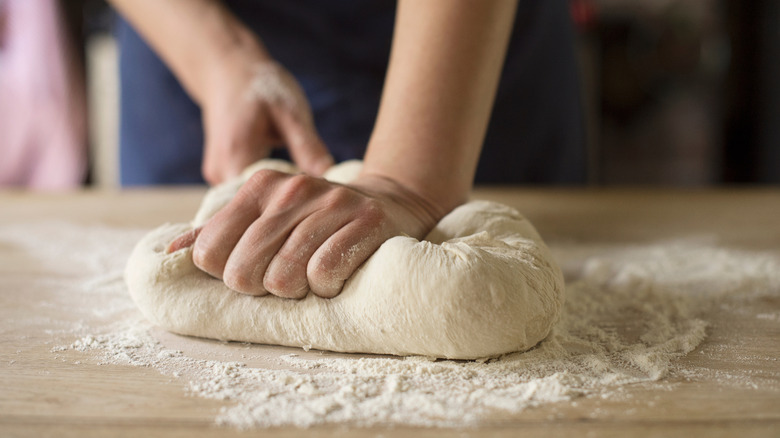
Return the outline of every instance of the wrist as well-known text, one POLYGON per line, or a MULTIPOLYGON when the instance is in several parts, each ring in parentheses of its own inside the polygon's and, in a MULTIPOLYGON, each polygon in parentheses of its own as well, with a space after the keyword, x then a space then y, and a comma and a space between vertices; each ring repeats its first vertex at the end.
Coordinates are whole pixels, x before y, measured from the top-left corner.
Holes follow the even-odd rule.
POLYGON ((427 234, 441 218, 451 211, 451 208, 444 208, 437 203, 407 187, 403 184, 389 177, 362 171, 358 178, 348 185, 368 196, 377 197, 387 200, 394 204, 403 206, 405 211, 410 213, 416 220, 418 226, 407 229, 408 234, 419 237, 427 234))
POLYGON ((441 148, 431 147, 426 143, 414 148, 396 148, 371 142, 366 158, 361 176, 374 176, 391 180, 435 206, 438 211, 446 213, 467 201, 473 182, 474 169, 462 160, 453 159, 458 154, 442 152, 441 148), (415 154, 409 153, 409 149, 418 152, 415 154))
POLYGON ((454 208, 466 201, 468 194, 466 190, 461 196, 454 194, 451 190, 448 194, 445 186, 440 189, 437 185, 424 185, 413 179, 386 171, 380 168, 369 165, 365 165, 354 185, 360 187, 365 184, 380 188, 385 193, 404 199, 416 206, 420 212, 424 212, 424 215, 432 219, 434 224, 454 208))
POLYGON ((204 105, 216 95, 223 95, 227 88, 234 89, 238 87, 249 88, 257 66, 274 62, 270 55, 256 36, 248 29, 241 26, 237 29, 232 30, 229 35, 224 35, 212 44, 197 60, 193 70, 199 73, 193 88, 190 93, 197 104, 204 105))

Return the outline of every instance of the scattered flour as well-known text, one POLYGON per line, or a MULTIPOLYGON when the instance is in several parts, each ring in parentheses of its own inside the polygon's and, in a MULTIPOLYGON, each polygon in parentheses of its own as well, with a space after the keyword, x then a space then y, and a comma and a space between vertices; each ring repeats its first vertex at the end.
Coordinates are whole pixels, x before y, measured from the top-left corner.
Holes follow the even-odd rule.
POLYGON ((777 313, 765 313, 757 314, 755 318, 767 320, 776 321, 780 322, 780 312, 775 312, 777 313))
MULTIPOLYGON (((128 296, 121 276, 127 256, 143 231, 44 223, 0 229, 0 245, 15 246, 19 255, 35 262, 30 271, 2 280, 6 285, 18 283, 37 290, 44 297, 36 327, 65 342, 50 349, 57 356, 69 350, 85 353, 92 362, 151 367, 181 383, 190 395, 224 401, 216 423, 241 428, 331 424, 459 427, 507 417, 532 407, 559 402, 575 403, 580 397, 618 398, 628 384, 664 384, 663 377, 696 378, 696 368, 679 366, 677 359, 695 350, 706 336, 707 323, 701 319, 708 309, 738 308, 740 303, 780 295, 780 256, 734 250, 699 241, 678 241, 639 246, 550 245, 567 276, 567 300, 562 318, 550 336, 532 350, 492 360, 472 361, 447 361, 418 357, 405 358, 308 352, 288 348, 242 345, 247 361, 201 359, 169 345, 168 337, 144 321, 128 296), (36 270, 61 273, 57 279, 34 276, 36 270), (249 364, 262 357, 263 367, 249 364)), ((180 338, 181 342, 208 349, 222 344, 203 340, 180 338)), ((759 313, 756 317, 771 323, 778 321, 778 313, 759 313)), ((725 382, 734 376, 716 376, 725 382)))

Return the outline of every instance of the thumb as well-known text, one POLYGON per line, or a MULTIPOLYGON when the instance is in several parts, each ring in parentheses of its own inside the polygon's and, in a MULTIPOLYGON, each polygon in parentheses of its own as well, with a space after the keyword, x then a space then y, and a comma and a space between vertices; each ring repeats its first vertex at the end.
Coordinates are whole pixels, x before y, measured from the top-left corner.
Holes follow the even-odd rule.
POLYGON ((310 117, 303 117, 295 112, 284 109, 276 109, 272 112, 281 136, 285 142, 294 162, 306 173, 316 176, 320 176, 335 163, 333 158, 322 141, 313 124, 310 117))
POLYGON ((192 246, 195 242, 203 227, 198 227, 183 234, 174 239, 169 245, 166 250, 166 254, 170 254, 183 248, 192 246))

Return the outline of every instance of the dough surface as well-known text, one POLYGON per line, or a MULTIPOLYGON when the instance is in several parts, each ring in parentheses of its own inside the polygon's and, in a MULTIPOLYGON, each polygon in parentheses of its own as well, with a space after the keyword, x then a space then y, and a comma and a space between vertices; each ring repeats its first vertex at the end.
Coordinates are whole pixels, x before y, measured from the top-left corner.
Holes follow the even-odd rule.
MULTIPOLYGON (((199 270, 192 262, 190 247, 166 255, 166 247, 175 237, 203 223, 229 201, 249 175, 262 168, 294 172, 295 168, 288 163, 266 160, 249 168, 241 177, 209 190, 192 224, 166 224, 152 231, 137 244, 128 262, 125 275, 131 296, 145 316, 152 322, 171 332, 206 338, 311 348, 335 351, 403 355, 420 355, 440 358, 471 359, 490 357, 531 348, 546 337, 559 316, 564 300, 562 274, 542 240, 531 224, 513 208, 493 202, 473 201, 457 208, 441 220, 423 241, 401 236, 389 239, 347 281, 341 294, 332 299, 324 299, 310 294, 302 300, 290 300, 273 296, 253 297, 234 292, 218 280, 199 270)), ((326 178, 340 182, 347 182, 359 172, 359 163, 345 163, 330 170, 326 178)))

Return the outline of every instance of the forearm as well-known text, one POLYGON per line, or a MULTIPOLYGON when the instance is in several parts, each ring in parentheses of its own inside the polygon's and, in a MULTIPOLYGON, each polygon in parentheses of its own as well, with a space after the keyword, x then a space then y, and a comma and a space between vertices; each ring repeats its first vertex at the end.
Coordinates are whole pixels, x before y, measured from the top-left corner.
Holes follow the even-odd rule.
POLYGON ((449 210, 465 200, 472 185, 477 162, 489 119, 517 4, 516 0, 400 0, 398 8, 391 58, 379 113, 366 156, 364 173, 391 178, 444 210, 449 210))
POLYGON ((249 29, 244 26, 220 1, 212 0, 109 0, 112 5, 130 22, 171 69, 194 100, 201 103, 209 83, 215 75, 215 70, 238 60, 268 59, 268 55, 265 49, 249 29))

